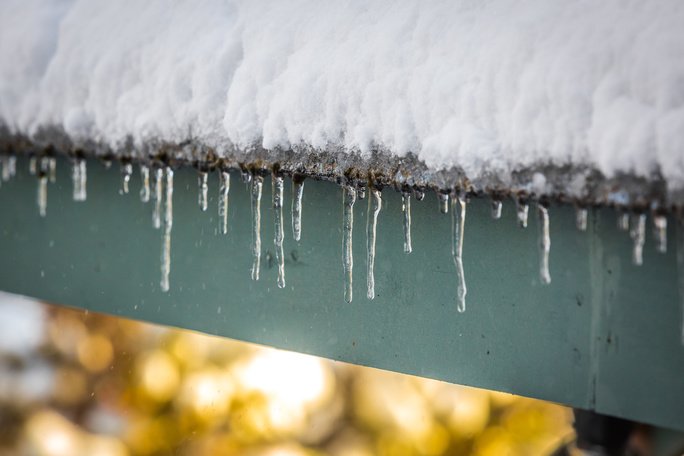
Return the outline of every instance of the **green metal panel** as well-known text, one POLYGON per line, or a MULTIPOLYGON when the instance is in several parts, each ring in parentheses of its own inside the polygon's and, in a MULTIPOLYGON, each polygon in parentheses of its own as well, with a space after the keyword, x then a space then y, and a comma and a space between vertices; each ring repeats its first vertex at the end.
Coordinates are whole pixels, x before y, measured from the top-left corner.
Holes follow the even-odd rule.
POLYGON ((0 289, 58 303, 233 338, 359 364, 548 400, 677 429, 684 429, 684 352, 680 340, 681 309, 679 303, 674 229, 669 229, 669 252, 658 254, 648 235, 642 267, 632 266, 630 235, 617 230, 614 211, 605 208, 591 212, 588 232, 577 231, 572 207, 551 206, 551 285, 540 285, 536 219, 531 214, 529 229, 516 227, 514 206, 506 200, 501 221, 491 220, 488 200, 476 199, 468 204, 463 255, 468 292, 466 313, 457 313, 455 271, 451 253, 451 215, 441 215, 433 192, 422 202, 412 201, 413 254, 403 254, 401 198, 394 190, 385 189, 378 224, 375 300, 366 299, 366 199, 356 202, 354 234, 354 301, 344 303, 342 252, 342 188, 327 182, 306 181, 303 204, 302 239, 298 245, 291 239, 289 205, 292 182, 286 181, 285 227, 286 289, 277 288, 270 178, 265 180, 262 224, 263 258, 261 280, 250 281, 251 253, 250 192, 234 173, 229 198, 229 234, 217 234, 216 197, 219 183, 216 174, 210 175, 210 210, 202 213, 197 206, 197 173, 189 168, 176 171, 170 292, 159 291, 162 231, 152 229, 151 206, 138 199, 139 179, 135 173, 129 195, 119 195, 120 175, 94 161, 88 163, 88 200, 74 203, 67 161, 59 160, 57 183, 48 187, 47 218, 40 218, 36 204, 36 177, 28 175, 26 159, 18 159, 19 174, 0 188, 0 289))

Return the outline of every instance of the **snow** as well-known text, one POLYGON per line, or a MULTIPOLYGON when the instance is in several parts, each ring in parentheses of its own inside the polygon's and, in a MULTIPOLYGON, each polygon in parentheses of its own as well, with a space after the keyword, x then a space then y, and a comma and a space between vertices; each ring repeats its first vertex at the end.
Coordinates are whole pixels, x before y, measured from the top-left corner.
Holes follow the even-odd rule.
POLYGON ((659 171, 672 189, 684 186, 684 3, 678 0, 633 1, 627 0, 512 0, 433 2, 413 0, 335 1, 296 0, 285 2, 254 0, 169 2, 127 0, 105 1, 5 0, 0 3, 0 118, 12 131, 32 135, 45 126, 60 126, 74 140, 96 139, 119 148, 129 135, 139 147, 157 141, 178 143, 190 138, 220 150, 300 147, 366 154, 376 147, 400 157, 412 151, 433 171, 460 166, 472 180, 488 173, 506 173, 545 164, 587 166, 611 177, 621 173, 648 178, 659 171))

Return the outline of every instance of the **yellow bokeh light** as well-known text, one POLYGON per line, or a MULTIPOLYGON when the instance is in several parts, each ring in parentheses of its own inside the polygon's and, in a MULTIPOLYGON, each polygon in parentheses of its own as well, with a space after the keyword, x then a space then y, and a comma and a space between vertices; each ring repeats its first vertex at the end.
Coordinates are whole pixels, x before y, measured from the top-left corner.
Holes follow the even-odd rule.
POLYGON ((235 390, 233 379, 228 373, 215 368, 210 368, 205 370, 191 374, 184 379, 178 399, 182 406, 190 407, 199 415, 208 419, 227 414, 230 408, 231 401, 235 390))
POLYGON ((81 339, 77 349, 78 359, 85 368, 92 372, 99 372, 105 369, 112 363, 113 357, 113 349, 111 343, 108 338, 100 334, 95 334, 81 339))
POLYGON ((172 357, 162 350, 154 350, 141 356, 138 366, 138 372, 141 385, 149 396, 160 402, 170 399, 176 392, 179 385, 180 375, 175 361, 172 357))
POLYGON ((81 454, 83 439, 79 432, 74 425, 61 415, 51 411, 43 411, 35 414, 31 417, 26 425, 26 432, 31 446, 35 449, 35 453, 46 456, 73 456, 81 454))

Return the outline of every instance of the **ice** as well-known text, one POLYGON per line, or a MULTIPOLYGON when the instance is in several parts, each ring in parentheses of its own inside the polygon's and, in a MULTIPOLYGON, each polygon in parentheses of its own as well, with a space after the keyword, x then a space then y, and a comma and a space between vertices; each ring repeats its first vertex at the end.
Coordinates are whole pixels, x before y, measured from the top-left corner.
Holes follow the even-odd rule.
POLYGON ((173 224, 173 184, 174 172, 169 166, 164 169, 166 180, 166 188, 165 197, 164 230, 162 246, 161 267, 161 280, 160 285, 163 292, 168 292, 170 287, 169 279, 171 263, 171 232, 173 224))
POLYGON ((228 198, 230 187, 230 175, 228 171, 220 171, 219 199, 218 204, 219 228, 219 232, 222 234, 226 234, 228 229, 228 224, 227 220, 228 212, 228 198))
POLYGON ((404 252, 408 254, 412 252, 411 233, 411 207, 410 192, 406 191, 402 191, 402 212, 403 218, 404 240, 404 252))
POLYGON ((343 186, 343 256, 344 278, 345 285, 344 298, 347 303, 352 303, 353 291, 352 285, 353 281, 353 244, 352 240, 353 228, 353 207, 356 200, 356 188, 349 186, 343 186))
POLYGON ((276 254, 276 261, 278 265, 278 276, 277 283, 279 288, 284 288, 286 284, 285 281, 285 268, 283 246, 284 233, 283 216, 284 182, 282 176, 273 175, 272 180, 273 202, 275 226, 274 228, 275 234, 274 243, 276 254))
POLYGON ((540 256, 540 282, 543 284, 548 284, 551 282, 551 278, 549 268, 549 256, 551 243, 550 236, 549 218, 548 209, 543 203, 537 203, 538 227, 538 233, 539 241, 538 241, 540 256))
POLYGON ((299 242, 301 238, 301 227, 302 205, 302 200, 304 184, 303 180, 298 182, 298 179, 294 179, 293 182, 292 211, 292 221, 293 239, 297 242, 299 242))
POLYGON ((261 224, 261 209, 260 211, 263 183, 263 177, 259 175, 255 174, 252 178, 251 200, 252 220, 252 251, 254 259, 252 269, 252 280, 259 281, 259 274, 261 255, 261 234, 260 230, 261 224))
POLYGON ((457 195, 452 198, 452 254, 456 270, 457 296, 456 295, 457 309, 461 313, 466 311, 466 303, 465 299, 467 291, 462 258, 463 248, 464 230, 466 211, 466 205, 465 198, 461 195, 457 195))
POLYGON ((371 196, 368 201, 367 232, 367 295, 368 299, 374 299, 375 295, 374 265, 375 261, 376 234, 377 230, 377 219, 382 207, 382 201, 380 189, 375 188, 370 188, 370 194, 371 196))

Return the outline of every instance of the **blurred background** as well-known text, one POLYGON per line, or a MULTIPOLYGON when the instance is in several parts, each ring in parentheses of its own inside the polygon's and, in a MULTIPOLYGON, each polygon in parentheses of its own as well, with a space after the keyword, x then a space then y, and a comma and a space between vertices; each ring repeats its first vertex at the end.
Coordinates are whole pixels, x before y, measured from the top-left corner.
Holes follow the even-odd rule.
POLYGON ((0 293, 0 454, 62 456, 233 455, 278 456, 455 455, 522 456, 551 454, 559 445, 574 439, 571 409, 551 403, 368 368, 258 346, 250 344, 43 303, 27 298, 0 293))

